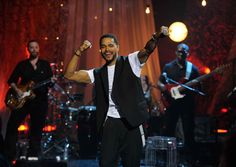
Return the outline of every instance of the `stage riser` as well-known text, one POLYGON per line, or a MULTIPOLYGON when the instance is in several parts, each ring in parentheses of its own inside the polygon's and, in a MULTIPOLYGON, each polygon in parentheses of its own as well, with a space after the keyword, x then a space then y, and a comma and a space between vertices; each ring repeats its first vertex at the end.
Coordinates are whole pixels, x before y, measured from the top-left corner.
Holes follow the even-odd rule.
POLYGON ((88 160, 88 159, 86 160, 71 160, 67 162, 58 162, 55 160, 50 160, 32 161, 18 160, 14 166, 15 167, 99 167, 98 162, 98 161, 94 159, 88 160))
POLYGON ((17 161, 15 165, 13 166, 16 167, 68 167, 67 163, 65 162, 49 161, 44 160, 42 161, 17 161))

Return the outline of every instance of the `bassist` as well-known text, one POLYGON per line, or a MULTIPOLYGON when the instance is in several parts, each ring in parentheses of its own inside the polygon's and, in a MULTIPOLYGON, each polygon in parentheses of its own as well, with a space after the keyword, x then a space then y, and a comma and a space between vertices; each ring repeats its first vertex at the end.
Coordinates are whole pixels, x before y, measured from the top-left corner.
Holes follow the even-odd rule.
POLYGON ((199 74, 197 67, 188 61, 186 59, 189 54, 189 48, 186 44, 182 43, 177 46, 176 54, 177 58, 164 66, 163 72, 157 84, 158 86, 165 96, 165 101, 169 101, 165 104, 168 104, 167 109, 165 112, 165 124, 164 135, 169 136, 175 137, 176 127, 180 117, 182 122, 183 127, 184 137, 184 150, 186 155, 190 156, 192 151, 194 151, 194 97, 193 92, 187 90, 183 93, 176 92, 172 96, 170 88, 176 88, 177 85, 173 86, 171 79, 178 82, 183 84, 196 78, 200 75, 199 74))

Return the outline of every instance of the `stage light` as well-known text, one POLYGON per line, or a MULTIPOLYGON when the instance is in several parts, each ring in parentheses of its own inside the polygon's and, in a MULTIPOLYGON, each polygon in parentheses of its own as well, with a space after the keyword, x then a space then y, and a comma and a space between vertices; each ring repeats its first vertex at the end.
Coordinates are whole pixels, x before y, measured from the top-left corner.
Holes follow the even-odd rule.
POLYGON ((48 125, 44 127, 43 130, 45 132, 51 132, 56 130, 56 125, 48 125))
POLYGON ((175 42, 180 42, 184 40, 187 36, 188 32, 188 30, 185 24, 181 22, 176 22, 172 23, 169 27, 169 35, 170 39, 174 41, 175 42))
POLYGON ((59 40, 61 38, 57 37, 56 36, 56 40, 59 40))
POLYGON ((226 129, 217 129, 216 132, 220 134, 228 133, 228 130, 226 129))
POLYGON ((50 63, 50 65, 51 67, 56 66, 56 63, 50 63))
POLYGON ((146 14, 149 14, 150 12, 150 7, 151 6, 147 5, 145 11, 146 14))
POLYGON ((12 162, 11 162, 14 167, 16 164, 16 160, 12 160, 12 162))
POLYGON ((210 68, 206 67, 205 66, 203 70, 205 74, 209 74, 211 72, 210 68))
POLYGON ((227 113, 228 112, 228 108, 221 108, 220 112, 223 113, 227 113))
POLYGON ((25 131, 29 130, 28 129, 28 126, 26 125, 20 125, 18 128, 18 132, 25 131))
POLYGON ((113 10, 114 9, 110 7, 109 10, 109 12, 112 12, 113 10))
POLYGON ((205 7, 207 3, 206 4, 206 0, 202 0, 201 4, 204 8, 205 7))

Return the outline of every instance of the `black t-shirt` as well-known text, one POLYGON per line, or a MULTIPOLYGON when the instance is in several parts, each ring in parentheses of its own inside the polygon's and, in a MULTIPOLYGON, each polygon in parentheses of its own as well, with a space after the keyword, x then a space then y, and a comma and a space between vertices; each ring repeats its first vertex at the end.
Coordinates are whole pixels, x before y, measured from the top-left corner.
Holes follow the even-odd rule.
MULTIPOLYGON (((23 85, 27 84, 29 81, 33 81, 35 84, 36 85, 45 81, 49 81, 52 76, 52 71, 50 67, 50 65, 47 61, 40 59, 39 58, 36 64, 37 68, 35 71, 34 69, 29 60, 29 59, 26 60, 24 60, 18 63, 8 80, 8 84, 14 83, 18 84, 23 85)), ((47 84, 38 88, 34 89, 34 93, 36 94, 36 97, 40 97, 45 98, 47 97, 48 87, 51 84, 47 84)))

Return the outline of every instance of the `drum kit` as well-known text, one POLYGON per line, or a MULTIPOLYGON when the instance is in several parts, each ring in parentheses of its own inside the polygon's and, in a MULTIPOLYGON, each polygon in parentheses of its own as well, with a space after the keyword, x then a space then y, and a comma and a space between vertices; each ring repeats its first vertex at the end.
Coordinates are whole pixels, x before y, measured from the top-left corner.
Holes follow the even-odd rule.
POLYGON ((83 89, 81 89, 81 85, 65 79, 62 74, 63 70, 59 68, 56 63, 52 63, 51 67, 55 76, 59 76, 55 82, 53 87, 49 89, 48 96, 49 104, 49 108, 46 120, 46 125, 43 130, 43 135, 41 143, 42 157, 40 158, 47 159, 65 160, 72 159, 83 158, 83 156, 88 154, 90 156, 95 156, 95 152, 91 155, 91 151, 87 150, 92 146, 91 143, 94 144, 92 149, 96 149, 95 124, 95 115, 96 107, 92 105, 84 105, 83 102, 84 93, 76 93, 83 89), (84 148, 88 146, 88 149, 84 148))

